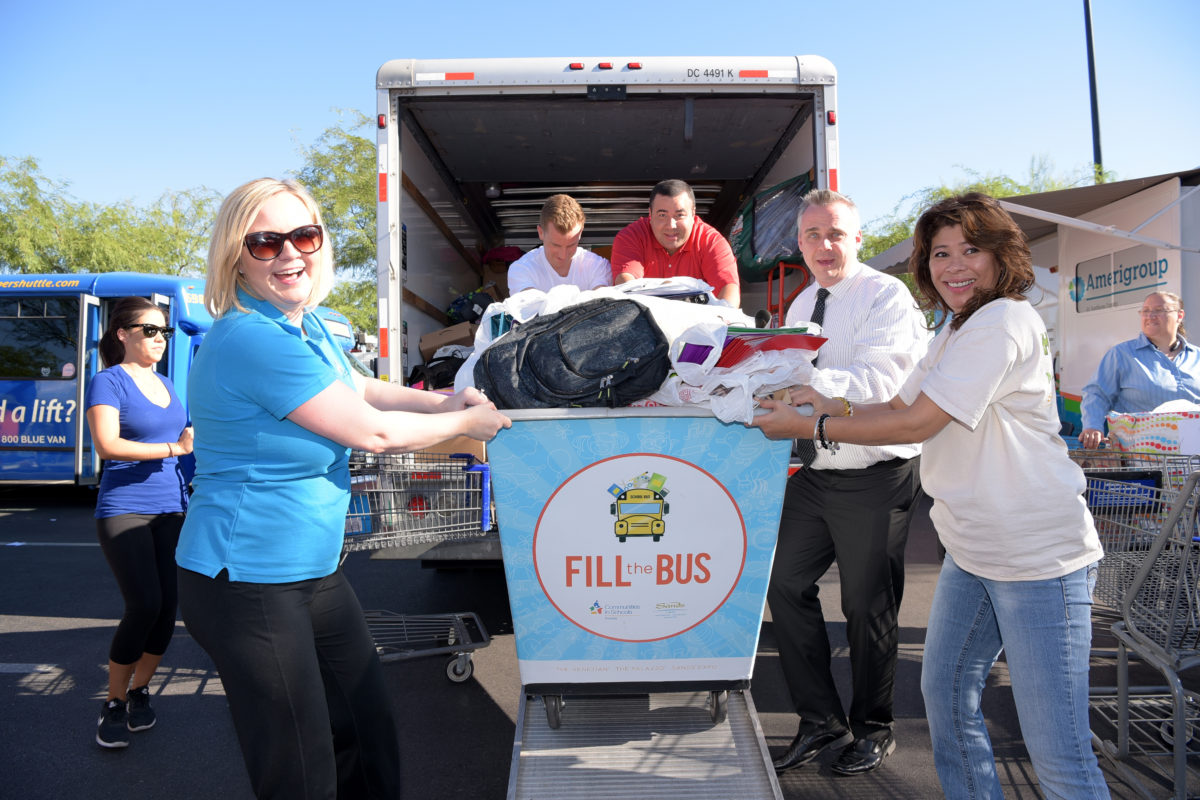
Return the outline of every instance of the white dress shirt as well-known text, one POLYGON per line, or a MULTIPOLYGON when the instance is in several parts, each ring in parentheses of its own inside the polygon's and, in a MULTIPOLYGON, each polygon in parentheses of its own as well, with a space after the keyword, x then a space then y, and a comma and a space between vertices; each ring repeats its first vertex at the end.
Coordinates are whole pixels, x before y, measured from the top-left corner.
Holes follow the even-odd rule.
MULTIPOLYGON (((895 396, 916 364, 925 354, 931 336, 907 286, 899 279, 857 262, 846 264, 844 277, 828 289, 822 333, 828 340, 820 349, 811 382, 814 389, 827 396, 844 397, 852 403, 886 403, 895 396)), ((912 458, 920 453, 920 444, 880 446, 842 445, 836 454, 822 448, 818 442, 813 469, 857 469, 895 458, 912 458)), ((810 321, 819 286, 815 281, 801 293, 788 309, 784 323, 789 326, 810 321)))

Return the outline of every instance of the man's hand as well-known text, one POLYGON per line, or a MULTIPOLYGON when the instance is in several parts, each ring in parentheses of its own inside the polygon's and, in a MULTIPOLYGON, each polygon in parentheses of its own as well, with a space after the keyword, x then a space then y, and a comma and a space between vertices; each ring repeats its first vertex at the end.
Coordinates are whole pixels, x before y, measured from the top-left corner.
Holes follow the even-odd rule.
POLYGON ((763 397, 759 402, 759 407, 768 413, 755 415, 747 427, 758 427, 769 439, 813 439, 815 421, 814 417, 801 414, 789 404, 763 397))
POLYGON ((1082 447, 1086 449, 1095 449, 1099 447, 1101 443, 1107 441, 1100 430, 1094 429, 1084 429, 1080 434, 1078 438, 1082 447))

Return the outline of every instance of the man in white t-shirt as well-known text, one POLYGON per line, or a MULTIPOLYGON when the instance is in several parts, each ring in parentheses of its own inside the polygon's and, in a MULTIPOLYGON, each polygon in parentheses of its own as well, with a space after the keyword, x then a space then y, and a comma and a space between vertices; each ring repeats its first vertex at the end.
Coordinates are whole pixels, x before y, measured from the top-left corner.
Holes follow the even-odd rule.
POLYGON ((564 193, 550 196, 543 205, 537 230, 542 246, 524 255, 510 266, 508 273, 509 292, 513 294, 528 289, 547 291, 558 285, 575 285, 584 291, 612 284, 611 266, 608 260, 579 246, 586 217, 577 201, 564 193))

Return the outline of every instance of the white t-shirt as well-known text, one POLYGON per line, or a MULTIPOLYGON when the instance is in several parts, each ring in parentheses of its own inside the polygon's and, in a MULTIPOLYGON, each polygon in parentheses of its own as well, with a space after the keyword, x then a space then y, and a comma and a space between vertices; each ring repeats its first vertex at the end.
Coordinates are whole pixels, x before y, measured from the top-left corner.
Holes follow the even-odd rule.
POLYGON ((580 248, 574 254, 567 276, 560 276, 545 258, 543 246, 524 255, 510 266, 508 272, 508 284, 510 295, 531 288, 547 291, 556 286, 570 284, 586 290, 612 285, 611 267, 608 260, 590 251, 580 248))
POLYGON ((1042 580, 1063 576, 1098 560, 1103 554, 1093 521, 1082 497, 1086 481, 1080 467, 1070 460, 1059 430, 1048 340, 1042 320, 1028 302, 1003 299, 989 303, 973 314, 957 332, 944 327, 898 394, 909 405, 922 393, 954 419, 924 445, 921 466, 922 487, 935 501, 930 515, 945 548, 961 568, 982 578, 997 580, 1042 580))

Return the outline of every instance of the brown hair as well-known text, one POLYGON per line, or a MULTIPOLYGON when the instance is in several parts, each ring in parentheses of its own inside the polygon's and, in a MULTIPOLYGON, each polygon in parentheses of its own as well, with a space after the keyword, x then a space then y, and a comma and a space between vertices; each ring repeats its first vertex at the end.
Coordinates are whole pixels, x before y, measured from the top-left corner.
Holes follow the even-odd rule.
POLYGON ((921 308, 925 311, 941 311, 949 315, 953 311, 938 292, 931 275, 929 263, 932 239, 942 228, 960 225, 965 239, 976 247, 992 254, 997 266, 996 283, 990 290, 977 289, 960 311, 954 313, 949 327, 955 331, 976 311, 988 302, 1003 298, 1023 300, 1035 281, 1030 251, 1024 234, 1013 219, 994 198, 977 191, 942 200, 923 213, 916 224, 913 236, 913 249, 909 262, 910 270, 922 295, 921 308))
POLYGON ((163 309, 146 298, 140 297, 125 297, 116 302, 112 307, 109 314, 108 326, 98 344, 98 348, 103 365, 106 368, 122 363, 125 358, 125 347, 118 334, 119 331, 137 323, 139 318, 149 309, 162 314, 165 322, 166 315, 163 309))
POLYGON ((584 224, 586 219, 583 209, 576 200, 566 194, 557 194, 549 197, 542 206, 539 222, 540 227, 545 231, 552 225, 562 234, 568 234, 584 224))

